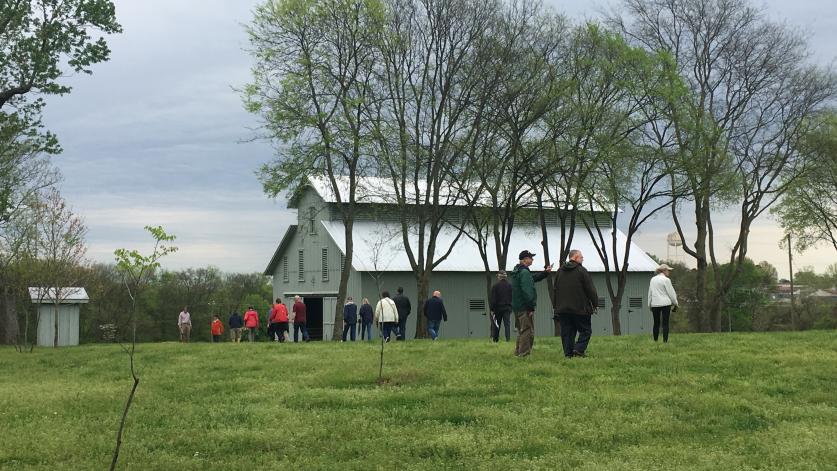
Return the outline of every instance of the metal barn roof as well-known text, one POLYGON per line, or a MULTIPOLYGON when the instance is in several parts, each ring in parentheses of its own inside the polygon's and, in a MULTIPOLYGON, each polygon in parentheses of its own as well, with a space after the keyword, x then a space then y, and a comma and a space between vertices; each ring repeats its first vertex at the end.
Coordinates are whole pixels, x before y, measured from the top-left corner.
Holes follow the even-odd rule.
MULTIPOLYGON (((354 247, 352 266, 357 271, 369 272, 412 271, 407 255, 403 248, 400 223, 355 222, 353 227, 354 247)), ((435 268, 435 272, 481 272, 485 270, 477 245, 468 236, 462 235, 448 258, 435 268)), ((535 226, 515 227, 509 248, 509 270, 517 263, 516 255, 526 249, 538 254, 533 266, 537 271, 543 264, 540 226, 535 226)), ((604 266, 597 253, 592 240, 585 229, 575 231, 571 247, 582 251, 585 256, 584 266, 591 272, 604 272, 604 266)), ((636 243, 630 243, 629 272, 654 272, 658 265, 636 243)), ((340 221, 322 221, 323 226, 340 250, 345 253, 345 227, 340 221)), ((437 246, 439 251, 447 250, 459 231, 449 226, 438 235, 437 246)), ((550 243, 550 253, 554 260, 560 249, 560 225, 548 228, 550 243)), ((617 229, 618 246, 624 250, 626 235, 617 229)), ((408 238, 414 250, 418 245, 418 237, 414 230, 408 238)), ((489 254, 491 270, 496 270, 496 260, 489 254)))
MULTIPOLYGON (((392 179, 380 177, 366 176, 359 177, 356 192, 356 201, 361 204, 397 204, 397 196, 393 188, 392 179)), ((327 203, 337 203, 337 197, 328 178, 321 176, 308 176, 308 185, 327 203)), ((452 185, 443 185, 439 191, 439 203, 449 206, 468 206, 467 200, 457 192, 452 185)), ((349 176, 336 176, 335 180, 338 187, 341 201, 346 202, 349 197, 349 176)), ((536 202, 534 195, 530 193, 517 204, 521 207, 536 207, 536 202)), ((492 207, 492 200, 483 191, 477 202, 477 206, 484 207, 492 207)), ((409 181, 405 186, 407 191, 406 200, 412 202, 416 201, 416 194, 411 191, 415 185, 409 181)), ((419 195, 421 198, 427 185, 425 180, 418 181, 419 195)), ((296 208, 299 192, 290 199, 288 208, 296 208)), ((594 203, 593 211, 604 211, 598 203, 594 203)), ((549 202, 544 202, 546 208, 552 208, 549 202)), ((581 210, 587 210, 583 206, 581 210)))

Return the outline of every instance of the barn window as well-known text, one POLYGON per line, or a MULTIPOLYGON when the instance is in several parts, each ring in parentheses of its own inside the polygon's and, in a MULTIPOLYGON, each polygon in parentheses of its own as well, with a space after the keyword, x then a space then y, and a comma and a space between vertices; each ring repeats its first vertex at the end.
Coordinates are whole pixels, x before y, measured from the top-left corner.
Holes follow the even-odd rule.
POLYGON ((283 256, 283 280, 285 283, 289 282, 289 275, 288 258, 287 256, 283 256))
POLYGON ((304 251, 299 249, 298 254, 298 281, 305 281, 304 262, 304 251))
POLYGON ((322 274, 322 281, 329 281, 328 254, 328 248, 322 248, 321 262, 322 274))
POLYGON ((605 308, 606 306, 606 301, 605 297, 599 297, 598 304, 597 308, 598 307, 601 308, 605 308))
POLYGON ((642 298, 640 297, 631 297, 633 298, 629 298, 629 307, 632 308, 641 308, 642 306, 642 298))
POLYGON ((469 299, 468 304, 470 311, 486 311, 486 303, 484 299, 469 299))
POLYGON ((315 207, 308 207, 308 233, 311 235, 316 235, 316 230, 315 219, 317 211, 315 207))

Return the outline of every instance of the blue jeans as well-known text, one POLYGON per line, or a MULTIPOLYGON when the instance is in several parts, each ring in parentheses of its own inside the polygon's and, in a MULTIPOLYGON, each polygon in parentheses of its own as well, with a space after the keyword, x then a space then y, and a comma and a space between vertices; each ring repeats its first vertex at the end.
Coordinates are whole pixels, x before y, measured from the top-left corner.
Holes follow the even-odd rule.
POLYGON ((356 324, 352 323, 353 324, 344 323, 343 333, 342 336, 342 340, 345 342, 347 339, 347 333, 351 333, 350 337, 351 341, 356 341, 356 324))
POLYGON ((400 318, 398 324, 397 340, 406 340, 406 325, 409 315, 400 318))
POLYGON ((436 340, 439 334, 441 320, 432 320, 428 319, 427 331, 430 336, 432 340, 436 340))
POLYGON ((389 339, 393 333, 397 331, 397 322, 383 322, 382 325, 382 335, 385 339, 389 339))
POLYGON ((362 321, 360 337, 363 341, 365 337, 364 333, 366 336, 367 340, 371 340, 373 339, 372 328, 372 322, 370 321, 368 322, 363 322, 362 321))
POLYGON ((298 342, 298 334, 302 331, 302 341, 309 341, 309 335, 307 329, 306 323, 298 323, 294 322, 294 342, 298 342))

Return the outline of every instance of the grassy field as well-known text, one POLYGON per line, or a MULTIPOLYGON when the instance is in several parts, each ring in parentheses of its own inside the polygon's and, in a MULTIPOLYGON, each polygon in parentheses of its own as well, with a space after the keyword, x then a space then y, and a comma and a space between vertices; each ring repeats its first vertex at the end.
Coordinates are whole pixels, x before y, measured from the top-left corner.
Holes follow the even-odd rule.
MULTIPOLYGON (((593 338, 589 358, 564 360, 557 338, 538 338, 531 358, 513 358, 513 344, 458 340, 388 343, 384 373, 389 383, 377 386, 378 344, 361 343, 259 344, 144 344, 137 347, 142 381, 128 423, 120 464, 121 469, 229 470, 234 469, 553 469, 581 470, 766 469, 788 470, 837 469, 837 332, 757 334, 675 335, 669 345, 655 344, 648 337, 593 338)), ((130 385, 126 355, 116 345, 93 345, 55 350, 42 348, 22 355, 5 346, 0 352, 0 469, 107 469, 119 416, 130 385)))

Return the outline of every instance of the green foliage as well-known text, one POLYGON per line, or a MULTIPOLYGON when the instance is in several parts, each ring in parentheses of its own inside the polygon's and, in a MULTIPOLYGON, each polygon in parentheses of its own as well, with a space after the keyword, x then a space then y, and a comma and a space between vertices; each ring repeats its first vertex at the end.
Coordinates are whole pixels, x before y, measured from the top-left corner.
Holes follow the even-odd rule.
POLYGON ((807 170, 805 178, 796 180, 779 205, 771 210, 778 217, 784 230, 791 235, 795 250, 800 252, 822 244, 831 245, 837 252, 837 114, 832 110, 821 126, 812 130, 806 137, 804 143, 804 152, 812 157, 810 166, 807 170))
MULTIPOLYGON (((0 157, 11 152, 19 152, 19 146, 25 146, 28 152, 59 153, 60 148, 54 135, 44 130, 41 115, 45 102, 43 96, 70 93, 70 87, 59 82, 69 72, 91 73, 90 66, 108 60, 110 51, 103 36, 94 37, 94 35, 120 33, 122 28, 115 20, 115 8, 111 0, 10 0, 0 2, 0 157)), ((2 172, 0 172, 0 200, 2 199, 2 172)), ((0 201, 0 215, 3 207, 0 201)))
POLYGON ((116 261, 116 268, 127 277, 126 283, 130 283, 133 286, 138 286, 145 283, 148 279, 160 265, 159 259, 167 255, 176 252, 179 248, 167 244, 175 240, 176 236, 167 234, 161 226, 145 226, 145 230, 149 232, 155 242, 154 246, 151 253, 147 255, 143 255, 137 250, 117 249, 114 253, 116 261))
MULTIPOLYGON (((126 467, 148 469, 387 469, 680 470, 755 469, 799 470, 828 469, 837 459, 837 397, 833 393, 837 356, 832 332, 769 334, 673 335, 671 344, 654 344, 648 336, 593 337, 588 359, 563 360, 559 338, 539 338, 533 356, 523 361, 512 356, 510 344, 460 340, 420 341, 387 344, 389 382, 377 387, 378 347, 375 343, 245 344, 160 344, 143 346, 144 379, 129 420, 128 437, 119 456, 126 467)), ((38 351, 22 358, 9 349, 0 349, 0 429, 4 431, 4 446, 0 448, 0 468, 23 469, 102 469, 109 460, 114 430, 126 386, 120 382, 124 359, 116 345, 38 351)))

